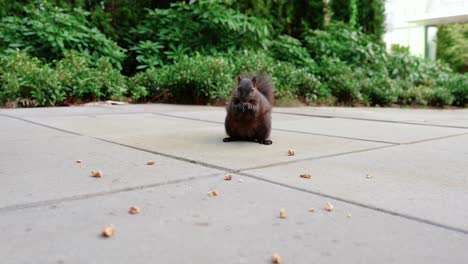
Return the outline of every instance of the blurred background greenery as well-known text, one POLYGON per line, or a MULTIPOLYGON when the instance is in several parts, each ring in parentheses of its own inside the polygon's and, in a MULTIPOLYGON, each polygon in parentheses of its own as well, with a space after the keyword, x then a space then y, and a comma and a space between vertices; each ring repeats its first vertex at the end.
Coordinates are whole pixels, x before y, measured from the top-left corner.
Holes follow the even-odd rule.
POLYGON ((271 75, 277 89, 275 96, 279 105, 346 105, 385 106, 391 105, 414 106, 466 106, 468 102, 468 29, 467 24, 453 24, 440 26, 438 33, 437 60, 430 60, 410 55, 407 47, 395 45, 388 52, 381 38, 385 30, 384 2, 380 0, 250 0, 242 1, 220 0, 177 1, 121 0, 58 0, 52 1, 24 0, 18 1, 0 0, 0 105, 12 107, 25 106, 67 105, 109 99, 137 102, 158 102, 212 104, 223 104, 228 97, 238 74, 263 71, 271 75))

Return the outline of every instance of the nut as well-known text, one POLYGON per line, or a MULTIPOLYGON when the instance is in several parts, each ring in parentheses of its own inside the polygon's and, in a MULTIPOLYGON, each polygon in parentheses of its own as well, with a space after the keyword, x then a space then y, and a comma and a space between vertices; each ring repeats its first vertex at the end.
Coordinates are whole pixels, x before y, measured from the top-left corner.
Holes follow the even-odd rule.
POLYGON ((228 174, 224 176, 224 180, 228 181, 232 180, 232 176, 228 174))
POLYGON ((156 161, 152 160, 149 160, 147 163, 147 165, 152 165, 156 164, 156 161))
POLYGON ((309 212, 315 212, 315 208, 309 208, 309 212))
POLYGON ((133 207, 130 207, 129 212, 131 214, 138 214, 140 212, 140 208, 135 206, 131 206, 133 207))
POLYGON ((275 253, 272 256, 272 263, 277 264, 282 264, 282 258, 279 254, 275 253))
POLYGON ((286 218, 286 214, 285 209, 281 208, 283 209, 280 209, 279 213, 279 217, 283 219, 286 218))
POLYGON ((93 177, 95 177, 99 178, 103 176, 103 175, 102 171, 98 170, 93 170, 91 173, 93 177))
POLYGON ((82 162, 82 160, 76 160, 76 164, 77 163, 81 164, 82 162))
POLYGON ((103 237, 110 237, 114 235, 115 231, 115 229, 113 225, 109 225, 107 226, 103 229, 101 234, 102 234, 103 237))
POLYGON ((288 149, 288 156, 294 156, 295 155, 295 151, 291 149, 288 149))
POLYGON ((334 210, 334 206, 329 202, 328 201, 325 205, 325 210, 330 212, 334 210))
POLYGON ((211 190, 213 191, 208 192, 208 195, 212 197, 214 196, 218 196, 219 194, 220 193, 216 190, 211 190))
POLYGON ((311 178, 311 174, 305 173, 304 174, 300 174, 301 179, 302 178, 309 179, 311 178))
POLYGON ((352 216, 351 213, 348 213, 347 216, 349 218, 353 217, 352 216))

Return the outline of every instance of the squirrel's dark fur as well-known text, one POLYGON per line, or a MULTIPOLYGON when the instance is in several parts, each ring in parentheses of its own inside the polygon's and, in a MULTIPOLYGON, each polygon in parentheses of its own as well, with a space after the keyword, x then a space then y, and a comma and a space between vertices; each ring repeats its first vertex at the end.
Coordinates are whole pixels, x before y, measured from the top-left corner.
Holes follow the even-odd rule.
POLYGON ((274 98, 274 87, 269 77, 263 74, 257 74, 256 76, 248 77, 238 77, 237 85, 232 93, 231 99, 227 107, 227 115, 225 121, 225 128, 229 137, 223 139, 224 142, 236 141, 238 140, 255 141, 269 146, 273 142, 269 139, 271 130, 271 114, 274 98))

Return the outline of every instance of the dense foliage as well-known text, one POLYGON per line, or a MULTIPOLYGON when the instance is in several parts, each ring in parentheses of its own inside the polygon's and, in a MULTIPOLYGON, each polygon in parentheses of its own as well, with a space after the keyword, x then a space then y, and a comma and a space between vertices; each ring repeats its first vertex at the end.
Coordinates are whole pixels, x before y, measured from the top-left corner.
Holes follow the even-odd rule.
POLYGON ((330 0, 330 6, 332 13, 332 18, 337 21, 348 23, 354 28, 358 27, 365 33, 369 34, 377 41, 381 40, 384 30, 384 22, 385 18, 384 11, 384 0, 330 0))
POLYGON ((468 71, 468 22, 463 24, 450 24, 442 25, 438 26, 437 37, 437 45, 436 56, 447 63, 456 71, 463 73, 468 71))
POLYGON ((51 60, 62 58, 64 52, 71 49, 89 53, 95 61, 102 57, 108 57, 115 66, 120 67, 120 62, 125 58, 124 50, 114 42, 108 38, 95 27, 91 27, 87 19, 90 13, 79 8, 67 10, 54 6, 45 1, 40 3, 34 9, 24 8, 25 15, 21 17, 17 16, 9 16, 3 17, 0 21, 0 52, 9 52, 15 49, 23 49, 35 57, 51 60))
MULTIPOLYGON (((23 106, 65 105, 97 100, 112 99, 140 102, 169 102, 207 104, 222 104, 229 96, 237 75, 255 72, 264 72, 270 75, 276 87, 276 99, 281 104, 294 104, 379 105, 466 106, 468 102, 468 74, 456 74, 444 63, 410 56, 404 47, 393 47, 391 53, 387 52, 379 40, 382 33, 383 13, 382 1, 375 0, 364 6, 362 0, 333 0, 327 7, 322 0, 310 1, 261 0, 241 1, 218 0, 166 1, 137 1, 123 0, 93 1, 8 1, 0 0, 1 14, 0 29, 0 104, 23 106), (345 11, 337 7, 340 2, 346 7, 345 11), (326 10, 333 10, 328 21, 326 10)), ((445 60, 453 65, 460 62, 454 54, 466 47, 460 47, 446 50, 445 60)), ((450 45, 458 42, 445 37, 450 45)))

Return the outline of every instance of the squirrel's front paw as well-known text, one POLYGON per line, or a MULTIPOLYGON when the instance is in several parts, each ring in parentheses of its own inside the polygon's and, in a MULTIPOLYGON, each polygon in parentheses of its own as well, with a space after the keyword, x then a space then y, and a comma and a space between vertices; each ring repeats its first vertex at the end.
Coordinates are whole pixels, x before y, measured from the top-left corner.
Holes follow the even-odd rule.
POLYGON ((245 110, 244 106, 240 103, 236 105, 235 106, 235 110, 239 112, 245 112, 245 110))

